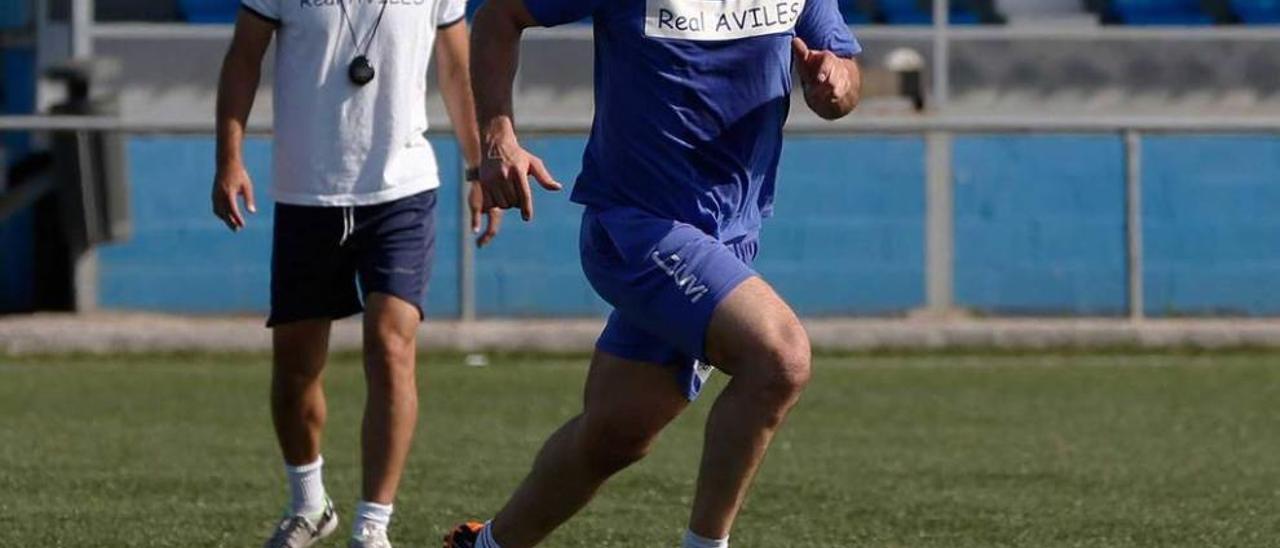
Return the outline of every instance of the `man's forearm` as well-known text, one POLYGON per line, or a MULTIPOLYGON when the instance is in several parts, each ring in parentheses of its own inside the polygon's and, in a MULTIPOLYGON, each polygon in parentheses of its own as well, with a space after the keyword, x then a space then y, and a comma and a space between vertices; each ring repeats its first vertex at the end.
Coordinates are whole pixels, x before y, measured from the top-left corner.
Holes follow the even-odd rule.
POLYGON ((472 167, 478 166, 481 157, 475 106, 471 91, 471 81, 465 63, 441 63, 439 82, 442 98, 451 121, 460 147, 467 166, 472 167))
POLYGON ((519 23, 500 7, 495 7, 493 2, 488 2, 477 13, 473 32, 471 73, 480 133, 483 146, 489 146, 494 139, 501 138, 514 131, 513 122, 512 89, 519 60, 519 42, 523 28, 519 23))
POLYGON ((216 121, 217 131, 217 168, 221 169, 239 164, 241 160, 241 149, 248 117, 253 105, 260 79, 260 66, 229 54, 222 67, 218 89, 216 121))

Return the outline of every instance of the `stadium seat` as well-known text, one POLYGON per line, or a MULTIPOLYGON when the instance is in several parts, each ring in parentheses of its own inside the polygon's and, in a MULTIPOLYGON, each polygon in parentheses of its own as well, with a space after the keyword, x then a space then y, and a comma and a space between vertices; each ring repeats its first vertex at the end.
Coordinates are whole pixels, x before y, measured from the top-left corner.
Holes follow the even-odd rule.
POLYGON ((1097 15, 1086 10, 1084 3, 1079 0, 994 0, 994 9, 1012 25, 1030 24, 1059 26, 1064 25, 1095 25, 1099 22, 1097 15))
MULTIPOLYGON (((877 0, 876 5, 880 17, 885 23, 895 25, 924 25, 933 23, 931 2, 916 0, 877 0)), ((952 2, 949 18, 950 23, 960 25, 969 25, 981 23, 983 19, 979 13, 965 2, 952 2)))
POLYGON ((852 25, 857 25, 872 23, 872 17, 862 8, 860 0, 839 0, 838 5, 846 23, 852 25))
MULTIPOLYGON (((473 21, 476 13, 485 0, 467 0, 466 9, 466 17, 468 21, 473 21)), ((588 17, 574 23, 579 24, 588 25, 592 23, 592 19, 588 17)))
POLYGON ((1127 25, 1210 25, 1215 22, 1215 18, 1203 10, 1200 0, 1112 0, 1109 11, 1110 18, 1116 22, 1127 25))
POLYGON ((21 1, 16 2, 4 2, 0 6, 0 29, 15 28, 26 28, 30 20, 30 9, 29 2, 21 1))
POLYGON ((1230 5, 1234 14, 1245 24, 1280 24, 1280 0, 1231 0, 1230 5))
POLYGON ((192 23, 204 24, 230 23, 235 21, 240 5, 239 0, 179 0, 179 8, 182 15, 185 20, 192 23))

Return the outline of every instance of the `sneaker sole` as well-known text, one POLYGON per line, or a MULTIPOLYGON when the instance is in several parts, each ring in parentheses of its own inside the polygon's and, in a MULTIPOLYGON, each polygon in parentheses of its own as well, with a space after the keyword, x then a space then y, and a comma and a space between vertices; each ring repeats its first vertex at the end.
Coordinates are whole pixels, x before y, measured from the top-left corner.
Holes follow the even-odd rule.
POLYGON ((317 534, 307 546, 309 547, 332 535, 337 530, 339 523, 339 518, 336 512, 335 512, 330 520, 321 527, 317 534))

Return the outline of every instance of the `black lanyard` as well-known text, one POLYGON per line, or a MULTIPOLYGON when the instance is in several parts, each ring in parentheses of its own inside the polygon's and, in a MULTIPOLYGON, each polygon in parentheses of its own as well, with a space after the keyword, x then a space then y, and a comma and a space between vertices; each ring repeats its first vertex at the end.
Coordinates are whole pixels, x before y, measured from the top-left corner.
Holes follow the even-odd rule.
POLYGON ((350 33, 351 40, 357 55, 349 65, 348 76, 353 83, 359 86, 364 86, 374 79, 376 72, 372 64, 368 59, 367 54, 372 42, 378 31, 389 1, 383 0, 381 8, 372 30, 364 41, 365 46, 361 47, 354 25, 343 0, 337 0, 341 10, 342 17, 350 33))

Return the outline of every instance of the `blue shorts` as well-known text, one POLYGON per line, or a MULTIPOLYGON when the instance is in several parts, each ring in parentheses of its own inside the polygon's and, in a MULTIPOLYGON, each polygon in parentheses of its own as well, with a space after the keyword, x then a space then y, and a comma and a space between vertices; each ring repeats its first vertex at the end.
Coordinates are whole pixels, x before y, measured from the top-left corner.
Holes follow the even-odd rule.
POLYGON ((363 312, 363 299, 372 293, 384 293, 418 306, 420 316, 434 259, 436 191, 432 190, 386 203, 367 206, 341 207, 276 204, 272 255, 271 310, 267 325, 271 327, 304 320, 342 318, 363 312))
POLYGON ((725 243, 690 224, 657 217, 637 209, 626 207, 603 209, 589 207, 583 217, 580 239, 581 260, 586 277, 598 294, 615 308, 597 344, 598 349, 625 359, 653 363, 670 367, 686 397, 695 400, 710 370, 705 349, 707 330, 716 307, 740 284, 756 274, 751 266, 758 250, 758 241, 754 234, 725 243))

